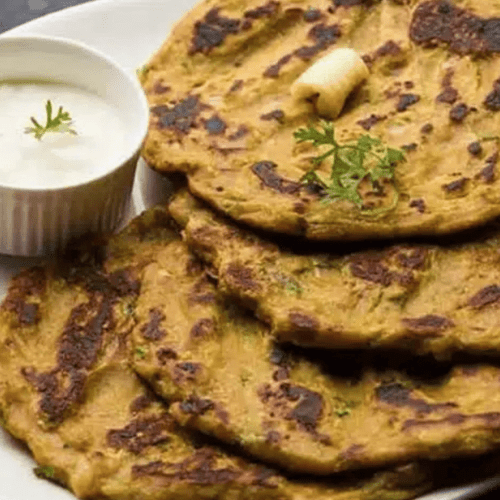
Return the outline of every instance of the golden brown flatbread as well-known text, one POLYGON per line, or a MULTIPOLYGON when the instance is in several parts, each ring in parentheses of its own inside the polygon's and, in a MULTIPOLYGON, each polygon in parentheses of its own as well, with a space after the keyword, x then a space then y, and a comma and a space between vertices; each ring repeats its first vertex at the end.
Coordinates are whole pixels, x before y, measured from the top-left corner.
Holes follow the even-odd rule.
POLYGON ((144 500, 316 500, 402 500, 412 498, 431 487, 436 472, 436 484, 441 484, 440 476, 456 477, 455 470, 414 464, 398 467, 393 470, 338 478, 328 482, 289 480, 274 471, 222 450, 180 430, 165 405, 135 376, 129 365, 130 346, 129 335, 135 323, 135 306, 141 287, 141 274, 144 266, 154 260, 156 254, 177 243, 178 237, 164 211, 154 210, 133 222, 127 230, 107 243, 91 246, 57 269, 39 268, 23 272, 12 281, 8 295, 0 308, 0 423, 13 435, 27 444, 39 465, 36 474, 66 486, 81 499, 144 500))
MULTIPOLYGON (((362 367, 359 373, 342 375, 340 367, 353 361, 349 353, 326 352, 321 364, 316 359, 310 360, 305 353, 295 355, 276 345, 267 327, 231 302, 221 303, 212 278, 179 240, 169 245, 145 268, 135 310, 137 321, 132 336, 135 345, 134 368, 162 397, 171 402, 171 413, 182 425, 202 431, 229 444, 236 444, 257 458, 293 471, 326 475, 343 470, 374 466, 422 458, 438 458, 479 453, 498 446, 500 439, 500 396, 497 389, 500 370, 494 366, 456 367, 444 378, 431 383, 410 378, 400 371, 362 367)), ((240 277, 250 283, 252 279, 241 272, 240 277)))
MULTIPOLYGON (((313 4, 304 0, 248 0, 203 0, 181 20, 140 76, 152 110, 150 131, 142 154, 148 163, 159 172, 186 172, 192 192, 232 218, 258 228, 323 240, 347 240, 447 233, 477 225, 500 215, 500 190, 497 171, 500 118, 500 75, 498 67, 500 49, 499 6, 487 0, 320 0, 313 4), (393 178, 349 170, 340 181, 343 191, 353 186, 362 203, 339 199, 325 203, 325 188, 321 184, 303 185, 299 179, 312 168, 311 158, 329 150, 295 140, 294 131, 311 125, 319 129, 319 118, 312 102, 296 102, 291 96, 290 87, 305 70, 338 46, 355 48, 371 71, 365 83, 353 92, 340 116, 333 123, 337 142, 348 145, 366 134, 381 140, 383 145, 404 151, 406 162, 396 162, 393 178)), ((331 159, 323 161, 318 171, 327 185, 331 169, 331 159)))
POLYGON ((500 348, 498 306, 500 297, 499 246, 499 227, 492 226, 487 233, 468 242, 445 245, 402 244, 339 256, 318 252, 295 252, 240 228, 217 215, 184 191, 176 197, 170 206, 171 213, 184 229, 184 238, 190 248, 212 266, 218 279, 218 289, 256 312, 257 316, 270 325, 274 336, 279 340, 306 346, 337 348, 395 347, 445 357, 456 351, 497 353, 500 348))

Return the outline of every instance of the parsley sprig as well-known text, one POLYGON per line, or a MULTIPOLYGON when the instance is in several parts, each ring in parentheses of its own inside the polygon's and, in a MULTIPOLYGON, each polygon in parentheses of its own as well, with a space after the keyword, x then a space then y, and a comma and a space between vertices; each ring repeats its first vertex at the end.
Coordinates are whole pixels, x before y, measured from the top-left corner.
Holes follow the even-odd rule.
POLYGON ((48 100, 45 107, 46 111, 46 122, 45 126, 40 125, 37 120, 33 117, 30 118, 34 126, 25 128, 25 133, 34 135, 37 140, 41 140, 44 135, 49 132, 65 133, 69 133, 73 135, 77 135, 77 132, 71 127, 73 124, 72 119, 68 111, 63 111, 63 106, 60 107, 56 116, 52 118, 52 112, 53 110, 51 101, 48 100))
MULTIPOLYGON (((380 181, 384 179, 394 182, 394 171, 397 163, 405 161, 405 157, 402 151, 384 146, 381 140, 367 135, 361 135, 356 141, 341 145, 335 139, 334 128, 331 123, 323 121, 321 125, 322 131, 311 126, 297 130, 293 135, 298 142, 312 142, 314 147, 331 146, 326 152, 312 159, 314 167, 301 178, 302 183, 320 185, 325 193, 324 201, 328 202, 340 199, 351 201, 360 209, 365 210, 363 200, 358 190, 363 180, 369 180, 374 191, 381 192, 381 186, 380 181), (332 157, 332 169, 329 179, 325 180, 315 171, 328 157, 332 157)), ((395 197, 390 207, 383 210, 390 210, 396 205, 399 195, 395 189, 395 197)))

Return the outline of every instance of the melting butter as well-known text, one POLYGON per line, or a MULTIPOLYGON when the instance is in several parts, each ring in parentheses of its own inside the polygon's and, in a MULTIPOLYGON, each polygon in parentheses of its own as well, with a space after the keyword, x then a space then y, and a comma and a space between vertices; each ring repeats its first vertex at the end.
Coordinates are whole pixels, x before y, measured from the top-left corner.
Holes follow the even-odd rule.
POLYGON ((369 69, 357 52, 348 48, 340 48, 334 50, 316 62, 303 73, 293 84, 291 90, 292 95, 296 100, 309 99, 317 96, 316 105, 317 112, 323 117, 334 120, 339 115, 349 94, 369 76, 369 69))

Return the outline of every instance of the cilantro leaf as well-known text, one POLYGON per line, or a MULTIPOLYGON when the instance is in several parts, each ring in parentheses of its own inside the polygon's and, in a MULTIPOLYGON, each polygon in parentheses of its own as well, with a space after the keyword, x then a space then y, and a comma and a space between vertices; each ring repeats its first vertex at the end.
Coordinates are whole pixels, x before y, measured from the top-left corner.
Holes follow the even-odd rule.
MULTIPOLYGON (((355 204, 358 208, 363 209, 363 200, 358 191, 359 187, 363 180, 368 179, 375 191, 381 189, 380 181, 384 179, 393 182, 396 164, 406 161, 404 153, 397 149, 385 147, 380 139, 365 134, 360 136, 356 141, 341 145, 335 140, 334 126, 330 123, 322 121, 320 125, 322 131, 312 127, 298 129, 293 135, 298 142, 312 142, 313 146, 318 147, 327 145, 331 148, 324 153, 311 159, 314 167, 300 178, 301 183, 319 185, 324 191, 324 202, 329 202, 341 199, 347 200, 355 204), (332 167, 329 180, 325 180, 316 172, 316 168, 332 156, 332 167)), ((390 209, 394 208, 397 202, 398 196, 396 193, 396 202, 391 205, 390 209)))
POLYGON ((360 150, 369 151, 373 148, 373 147, 381 145, 381 143, 380 139, 371 137, 372 136, 367 135, 363 135, 358 138, 357 145, 357 146, 360 150))
POLYGON ((34 126, 25 128, 25 133, 29 134, 33 134, 36 139, 40 141, 45 134, 49 132, 65 133, 69 133, 73 135, 77 135, 77 132, 71 127, 73 123, 69 112, 63 110, 63 106, 60 107, 56 116, 52 117, 53 110, 51 101, 48 100, 45 107, 46 111, 46 122, 45 126, 40 125, 38 121, 33 117, 29 118, 34 126))
POLYGON ((55 472, 54 468, 51 466, 40 466, 33 469, 33 470, 36 476, 41 479, 46 479, 51 480, 54 478, 55 472))
POLYGON ((334 130, 332 125, 327 122, 321 122, 321 126, 323 127, 323 133, 317 130, 312 127, 305 129, 300 129, 295 132, 294 136, 297 140, 297 142, 301 142, 312 141, 314 146, 318 146, 328 144, 334 144, 334 130))
POLYGON ((135 350, 135 354, 138 359, 144 359, 146 356, 147 352, 146 348, 145 348, 141 346, 137 346, 135 350))
POLYGON ((334 411, 335 415, 341 418, 350 415, 352 411, 358 404, 357 402, 350 400, 345 401, 339 398, 335 398, 338 402, 338 406, 334 411))

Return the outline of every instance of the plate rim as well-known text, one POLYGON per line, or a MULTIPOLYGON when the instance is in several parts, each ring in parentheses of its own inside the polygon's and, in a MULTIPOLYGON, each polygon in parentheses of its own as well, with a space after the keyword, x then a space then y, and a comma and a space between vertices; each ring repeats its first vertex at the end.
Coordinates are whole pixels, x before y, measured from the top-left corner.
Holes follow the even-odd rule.
MULTIPOLYGON (((35 34, 51 34, 43 31, 51 26, 69 18, 78 17, 82 15, 98 15, 99 11, 109 9, 113 10, 121 7, 125 4, 141 4, 142 7, 147 8, 155 4, 162 5, 174 4, 176 0, 88 0, 82 4, 67 7, 55 12, 48 13, 1 33, 0 37, 35 34)), ((474 498, 474 495, 484 493, 500 484, 500 476, 482 482, 460 487, 457 496, 449 497, 457 488, 430 493, 414 500, 465 500, 474 498)), ((144 199, 138 185, 140 181, 141 169, 138 165, 138 173, 134 182, 133 205, 135 213, 139 213, 146 208, 147 204, 144 199)), ((0 493, 0 500, 19 500, 17 499, 9 498, 0 493)), ((65 494, 76 500, 72 492, 64 489, 65 494)), ((106 53, 99 45, 89 45, 106 53)), ((54 500, 50 497, 39 497, 39 500, 54 500)), ((176 22, 177 18, 169 19, 170 26, 176 22)), ((70 40, 81 41, 76 38, 66 37, 70 40)), ((198 0, 189 0, 191 4, 195 4, 198 0)), ((0 439, 0 451, 4 448, 0 439)), ((144 57, 145 61, 152 52, 144 57)), ((1 429, 1 433, 7 433, 1 429)), ((189 3, 183 0, 184 4, 189 3)), ((57 488, 51 491, 58 491, 57 488)))

